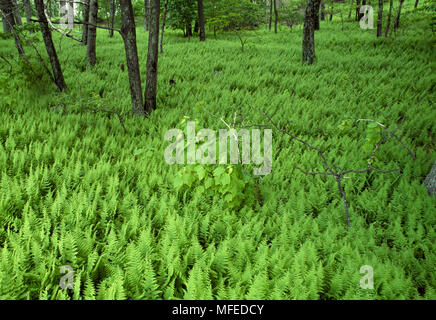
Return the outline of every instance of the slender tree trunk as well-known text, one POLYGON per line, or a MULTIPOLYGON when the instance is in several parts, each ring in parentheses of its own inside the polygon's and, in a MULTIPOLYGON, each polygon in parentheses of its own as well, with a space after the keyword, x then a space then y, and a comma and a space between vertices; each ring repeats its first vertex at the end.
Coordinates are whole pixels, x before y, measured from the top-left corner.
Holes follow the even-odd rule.
POLYGON ((269 23, 269 30, 271 30, 272 26, 273 9, 273 1, 275 0, 270 0, 270 8, 269 23))
POLYGON ((351 19, 351 14, 352 16, 353 7, 352 9, 354 1, 352 0, 351 1, 350 8, 348 16, 348 19, 351 19))
MULTIPOLYGON (((90 25, 88 26, 87 49, 87 57, 88 65, 93 67, 96 63, 96 41, 97 31, 95 26, 90 25)), ((89 23, 96 25, 97 24, 98 6, 98 0, 90 0, 90 2, 89 23)))
POLYGON ((144 20, 144 25, 145 31, 149 31, 150 29, 150 0, 144 0, 145 11, 144 20))
POLYGON ((302 61, 305 63, 312 64, 315 59, 315 55, 314 32, 314 27, 313 12, 316 6, 316 0, 308 0, 307 4, 306 4, 304 20, 303 35, 302 49, 303 57, 302 61))
POLYGON ((420 0, 416 0, 415 3, 414 8, 417 8, 419 1, 420 0))
POLYGON ((385 37, 389 37, 388 36, 391 20, 392 10, 393 4, 393 0, 390 0, 390 3, 388 15, 387 23, 385 31, 385 37))
POLYGON ((400 0, 400 2, 397 14, 395 23, 394 25, 394 29, 398 29, 400 24, 400 18, 402 6, 404 2, 404 0, 400 0))
POLYGON ((21 41, 15 29, 16 24, 14 12, 14 5, 12 1, 10 0, 0 0, 0 11, 1 9, 0 15, 2 18, 4 25, 5 27, 6 25, 5 31, 12 32, 14 37, 15 45, 20 56, 24 55, 24 52, 21 41))
MULTIPOLYGON (((110 27, 113 29, 109 30, 109 37, 112 38, 114 34, 114 29, 113 31, 114 26, 115 12, 115 0, 109 0, 110 12, 110 27)), ((136 33, 135 36, 136 38, 136 33)))
POLYGON ((200 41, 204 41, 206 40, 205 25, 205 20, 204 11, 203 0, 198 0, 198 13, 199 19, 200 37, 200 41))
POLYGON ((31 0, 23 0, 24 6, 25 6, 26 20, 27 23, 32 23, 31 18, 32 20, 32 7, 30 1, 31 0))
POLYGON ((315 9, 313 13, 314 26, 314 30, 319 30, 320 28, 320 19, 319 15, 321 3, 321 0, 316 0, 315 7, 315 9))
MULTIPOLYGON (((190 21, 186 23, 186 31, 185 36, 189 38, 188 39, 189 41, 192 35, 192 21, 190 21)), ((152 1, 154 0, 150 0, 152 1)))
POLYGON ((274 2, 274 14, 275 16, 274 29, 275 27, 274 31, 277 35, 278 29, 278 15, 277 4, 277 0, 273 0, 274 2))
POLYGON ((14 8, 14 13, 16 24, 16 25, 20 26, 22 25, 22 21, 20 11, 18 7, 17 0, 12 0, 12 1, 14 8))
POLYGON ((334 8, 333 1, 331 7, 331 11, 329 19, 331 22, 333 17, 333 12, 334 8))
POLYGON ((196 34, 199 33, 199 24, 198 19, 195 19, 194 26, 194 31, 192 31, 196 34))
POLYGON ((52 68, 54 81, 59 91, 63 91, 66 87, 66 83, 65 83, 62 71, 55 48, 52 40, 52 36, 51 31, 48 24, 46 16, 44 12, 44 5, 43 0, 35 0, 35 5, 42 34, 45 45, 49 58, 52 68))
POLYGON ((321 14, 320 18, 323 22, 325 19, 325 4, 322 0, 321 3, 321 14))
POLYGON ((147 74, 145 94, 145 112, 150 113, 157 108, 156 101, 157 84, 158 70, 158 61, 159 39, 159 28, 160 6, 160 0, 150 0, 151 14, 150 16, 151 20, 151 26, 149 34, 148 46, 147 67, 147 74))
POLYGON ((120 0, 120 5, 122 22, 121 33, 124 43, 126 58, 126 62, 128 71, 132 105, 132 110, 135 115, 144 115, 145 113, 142 94, 141 82, 136 40, 136 33, 133 8, 132 5, 131 0, 120 0))
POLYGON ((163 49, 163 42, 164 34, 166 19, 167 12, 168 0, 165 0, 163 16, 162 26, 161 31, 160 48, 161 54, 165 53, 164 52, 163 49))
MULTIPOLYGON (((82 0, 84 1, 83 8, 83 21, 87 23, 88 21, 89 23, 90 1, 91 0, 82 0)), ((82 29, 82 45, 87 45, 88 33, 88 26, 87 24, 83 24, 82 29)))
POLYGON ((361 17, 360 9, 361 1, 362 0, 356 0, 356 21, 360 21, 361 17))
POLYGON ((377 37, 380 37, 382 34, 382 30, 383 12, 383 0, 379 0, 378 16, 377 25, 377 37))

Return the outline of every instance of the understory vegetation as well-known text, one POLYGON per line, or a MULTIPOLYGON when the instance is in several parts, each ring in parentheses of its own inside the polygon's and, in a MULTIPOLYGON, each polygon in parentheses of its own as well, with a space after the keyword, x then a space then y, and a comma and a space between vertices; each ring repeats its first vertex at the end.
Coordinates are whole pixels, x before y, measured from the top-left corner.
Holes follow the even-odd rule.
MULTIPOLYGON (((0 70, 0 299, 435 299, 436 198, 428 195, 423 182, 436 156, 435 66, 434 35, 426 19, 412 13, 403 17, 401 28, 389 38, 375 38, 373 30, 362 30, 357 23, 345 21, 343 28, 339 17, 323 22, 316 36, 317 62, 310 66, 301 64, 301 33, 298 28, 279 27, 278 35, 261 29, 243 32, 245 47, 242 53, 240 40, 232 33, 218 32, 216 40, 212 34, 206 42, 184 38, 181 32, 165 30, 165 53, 159 57, 157 109, 147 117, 135 117, 129 112, 131 104, 123 44, 119 33, 109 38, 106 30, 97 30, 97 66, 87 69, 85 47, 58 34, 53 34, 68 89, 58 94, 48 76, 34 76, 44 73, 35 52, 28 48, 31 69, 27 63, 10 65, 2 60, 0 70), (252 165, 224 165, 203 171, 196 166, 168 165, 164 159, 164 152, 169 143, 164 141, 164 133, 171 128, 186 129, 186 119, 195 120, 197 128, 226 129, 223 123, 203 109, 231 123, 236 115, 236 125, 264 124, 273 130, 273 166, 271 174, 261 177, 252 176, 252 165), (352 174, 343 183, 350 205, 351 228, 347 229, 343 200, 332 177, 306 175, 294 168, 299 167, 307 171, 326 171, 317 153, 273 128, 264 117, 249 106, 267 113, 278 125, 322 150, 328 159, 343 170, 366 168, 371 149, 364 148, 368 138, 368 125, 355 119, 372 119, 390 127, 416 155, 415 161, 398 141, 390 139, 378 149, 374 166, 384 170, 400 168, 400 172, 352 174), (201 178, 219 168, 237 173, 241 184, 230 199, 225 197, 217 181, 213 192, 206 192, 201 178), (74 269, 74 290, 60 290, 60 266, 69 265, 74 269), (362 290, 360 267, 366 265, 374 267, 374 290, 362 290), (194 168, 192 180, 180 187, 180 171, 194 168), (120 116, 94 110, 115 110, 120 116)), ((137 27, 139 61, 144 75, 147 53, 147 36, 142 27, 137 27)), ((0 39, 1 54, 11 60, 16 49, 11 39, 0 39)), ((33 43, 45 60, 43 42, 33 43)))

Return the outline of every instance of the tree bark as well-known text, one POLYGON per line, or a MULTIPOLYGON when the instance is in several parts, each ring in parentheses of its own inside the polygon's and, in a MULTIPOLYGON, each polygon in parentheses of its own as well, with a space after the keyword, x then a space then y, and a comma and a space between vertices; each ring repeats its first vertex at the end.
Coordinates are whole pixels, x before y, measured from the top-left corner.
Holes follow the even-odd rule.
POLYGON ((97 31, 95 26, 92 26, 97 24, 98 6, 98 0, 90 0, 90 2, 89 23, 94 24, 92 25, 88 25, 87 49, 87 57, 88 65, 93 67, 96 63, 96 41, 97 31))
POLYGON ((136 33, 133 8, 132 5, 131 0, 120 0, 121 17, 122 21, 121 33, 124 43, 126 58, 126 62, 128 71, 132 105, 132 112, 136 115, 144 115, 145 113, 143 102, 141 82, 136 40, 136 33))
POLYGON ((394 26, 394 29, 398 29, 399 28, 400 20, 401 11, 404 0, 400 0, 400 2, 397 14, 396 19, 394 26))
POLYGON ((159 29, 160 7, 160 0, 150 0, 151 13, 150 17, 151 22, 149 36, 148 45, 147 68, 147 74, 145 94, 145 112, 150 113, 157 108, 156 101, 157 84, 158 68, 158 59, 159 29))
POLYGON ((323 1, 321 1, 321 14, 320 18, 323 22, 325 19, 325 5, 323 1))
POLYGON ((32 20, 32 7, 30 1, 31 0, 23 0, 24 6, 25 6, 26 20, 27 23, 32 23, 31 18, 32 20))
POLYGON ((57 54, 52 39, 52 35, 47 20, 44 10, 44 5, 43 0, 35 0, 34 2, 38 17, 39 23, 41 30, 46 49, 52 68, 54 81, 59 91, 63 91, 66 87, 62 71, 57 54))
POLYGON ((274 31, 277 35, 278 29, 278 15, 277 4, 277 0, 273 0, 274 2, 274 10, 275 20, 274 25, 275 31, 274 31))
POLYGON ((16 24, 17 25, 21 26, 22 25, 22 21, 20 11, 18 7, 17 0, 12 0, 12 1, 14 8, 14 13, 16 24))
POLYGON ((390 5, 388 15, 387 23, 385 31, 385 37, 388 37, 388 34, 390 26, 392 10, 393 4, 393 0, 390 0, 390 5))
POLYGON ((12 1, 10 0, 0 0, 0 8, 1 12, 0 17, 1 15, 4 25, 5 31, 12 32, 14 37, 15 45, 20 56, 25 54, 24 53, 24 52, 21 41, 15 29, 16 24, 14 12, 14 5, 12 1))
POLYGON ((272 27, 272 23, 273 9, 273 1, 275 0, 270 0, 270 8, 269 23, 269 29, 270 31, 272 27))
POLYGON ((414 7, 415 8, 417 8, 419 1, 420 0, 416 0, 414 7))
POLYGON ((334 6, 332 1, 331 9, 331 13, 330 14, 329 20, 332 21, 333 16, 333 12, 334 6))
POLYGON ((204 11, 203 0, 198 0, 198 11, 199 21, 200 37, 200 41, 204 41, 206 40, 205 25, 205 20, 204 11))
POLYGON ((379 0, 378 16, 377 25, 377 37, 380 37, 382 34, 382 30, 383 12, 383 0, 379 0))
MULTIPOLYGON (((85 23, 89 22, 90 0, 82 0, 84 1, 83 8, 83 20, 85 23)), ((87 45, 88 33, 88 26, 87 24, 83 24, 82 29, 82 45, 87 45)))
POLYGON ((361 0, 356 0, 356 21, 360 21, 362 16, 360 12, 360 8, 361 0))
POLYGON ((315 9, 313 13, 314 26, 314 30, 319 30, 320 28, 320 19, 319 15, 321 3, 321 0, 316 0, 315 7, 315 9))
MULTIPOLYGON (((189 41, 192 35, 192 21, 190 21, 186 23, 186 31, 185 36, 188 37, 189 41)), ((150 0, 152 1, 154 0, 150 0)))
POLYGON ((316 5, 316 0, 308 0, 306 5, 305 12, 304 20, 303 35, 302 49, 303 59, 302 58, 303 63, 313 64, 315 57, 314 34, 314 23, 313 16, 316 5))
POLYGON ((161 31, 160 48, 161 54, 163 54, 164 53, 163 48, 163 40, 165 27, 166 19, 167 12, 168 0, 165 0, 163 16, 162 26, 161 31))
POLYGON ((144 0, 145 11, 144 20, 144 25, 145 31, 149 31, 150 29, 150 0, 144 0))
MULTIPOLYGON (((110 13, 110 27, 113 29, 109 30, 109 37, 112 38, 114 34, 114 29, 113 31, 114 26, 115 12, 115 0, 109 0, 109 4, 110 8, 109 7, 110 13)), ((136 33, 135 36, 136 38, 136 33)), ((121 7, 121 4, 120 5, 121 7)), ((131 7, 131 4, 130 5, 131 7)))

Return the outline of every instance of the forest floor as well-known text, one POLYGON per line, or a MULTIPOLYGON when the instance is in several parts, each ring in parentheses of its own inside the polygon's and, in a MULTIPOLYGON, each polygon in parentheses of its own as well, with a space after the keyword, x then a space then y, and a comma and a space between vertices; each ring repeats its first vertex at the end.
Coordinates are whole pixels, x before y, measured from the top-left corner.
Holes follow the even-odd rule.
MULTIPOLYGON (((189 41, 176 32, 165 31, 164 54, 159 56, 158 107, 147 119, 130 115, 130 97, 125 55, 121 37, 108 38, 106 30, 99 30, 97 40, 97 65, 92 69, 86 69, 86 48, 69 39, 54 35, 68 89, 60 95, 47 76, 37 79, 25 64, 1 65, 0 77, 0 298, 81 299, 125 298, 138 299, 436 299, 435 250, 436 198, 428 196, 423 182, 436 156, 435 61, 434 36, 427 20, 411 15, 403 18, 401 29, 389 38, 376 39, 374 30, 363 30, 354 22, 324 22, 315 36, 317 62, 311 66, 301 65, 301 30, 284 28, 277 34, 263 30, 244 33, 247 42, 243 53, 235 34, 209 34, 206 43, 200 43, 196 37, 189 41), (174 128, 186 129, 186 120, 195 120, 197 128, 227 129, 222 122, 208 113, 212 113, 231 123, 237 111, 236 126, 246 123, 268 124, 267 119, 252 109, 250 105, 270 115, 279 126, 323 150, 328 160, 344 170, 366 168, 373 129, 368 123, 351 121, 358 119, 373 119, 389 127, 416 156, 416 161, 396 139, 391 138, 377 150, 374 166, 384 170, 400 168, 400 172, 352 174, 343 183, 350 205, 351 228, 347 229, 343 200, 332 176, 308 176, 294 168, 299 167, 307 171, 326 171, 318 153, 273 129, 273 165, 271 174, 261 177, 252 176, 252 166, 231 166, 246 175, 243 179, 238 176, 237 206, 230 205, 222 193, 205 192, 204 180, 184 170, 185 165, 168 165, 163 154, 170 143, 164 140, 165 131, 174 128), (60 266, 70 265, 74 271, 74 290, 59 289, 60 266), (373 267, 374 289, 361 289, 361 266, 373 267), (175 189, 180 170, 189 179, 189 186, 175 189), (95 113, 87 108, 120 112, 126 132, 117 116, 102 112, 95 113)), ((145 79, 147 36, 142 28, 137 28, 137 38, 143 84, 145 79)), ((0 40, 1 54, 7 57, 15 53, 12 39, 0 40)), ((36 71, 43 73, 32 47, 25 46, 36 71)), ((42 56, 46 56, 42 42, 34 44, 42 56)))

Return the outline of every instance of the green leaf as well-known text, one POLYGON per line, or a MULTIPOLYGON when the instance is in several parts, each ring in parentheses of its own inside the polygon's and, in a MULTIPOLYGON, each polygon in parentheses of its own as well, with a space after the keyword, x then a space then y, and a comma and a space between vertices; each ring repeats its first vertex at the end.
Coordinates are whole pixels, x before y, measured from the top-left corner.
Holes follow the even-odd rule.
POLYGON ((221 175, 225 172, 225 168, 221 166, 220 166, 216 168, 213 173, 215 177, 217 177, 221 175))
POLYGON ((206 175, 206 170, 201 166, 197 166, 195 169, 195 171, 197 172, 200 182, 206 175))

